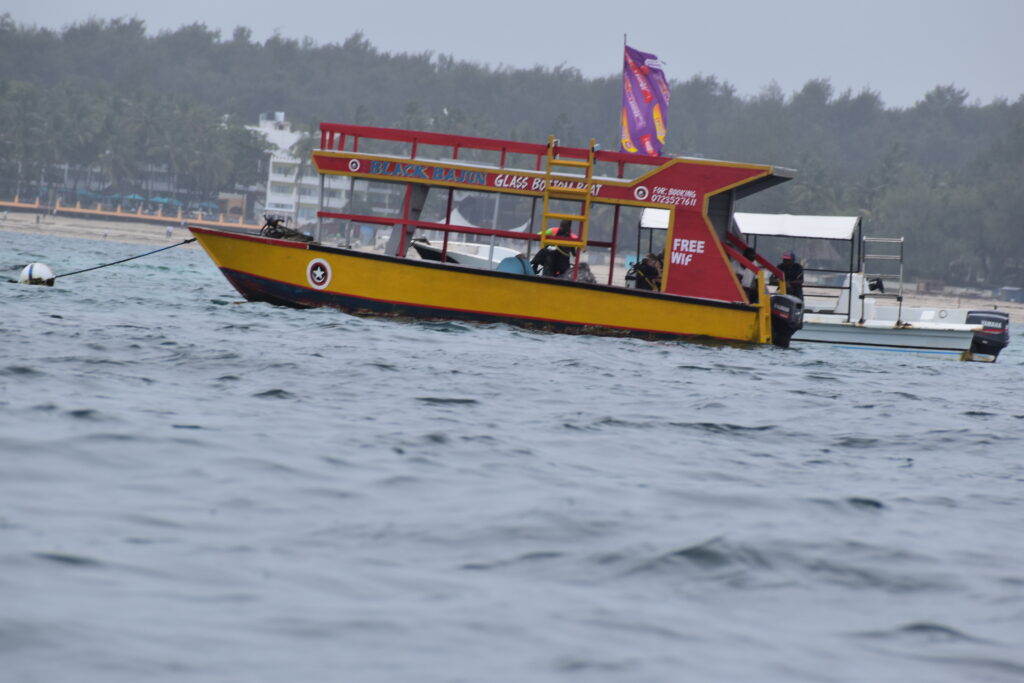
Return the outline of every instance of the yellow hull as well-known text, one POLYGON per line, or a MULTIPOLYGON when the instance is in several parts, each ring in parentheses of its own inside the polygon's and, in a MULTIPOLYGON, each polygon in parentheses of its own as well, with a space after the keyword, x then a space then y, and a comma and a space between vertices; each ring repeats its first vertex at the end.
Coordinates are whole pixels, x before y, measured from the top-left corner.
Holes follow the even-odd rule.
POLYGON ((680 297, 673 295, 468 268, 273 239, 203 228, 191 228, 197 239, 232 284, 245 298, 299 307, 330 306, 356 314, 501 322, 555 331, 665 338, 705 338, 752 343, 771 343, 767 307, 680 297))

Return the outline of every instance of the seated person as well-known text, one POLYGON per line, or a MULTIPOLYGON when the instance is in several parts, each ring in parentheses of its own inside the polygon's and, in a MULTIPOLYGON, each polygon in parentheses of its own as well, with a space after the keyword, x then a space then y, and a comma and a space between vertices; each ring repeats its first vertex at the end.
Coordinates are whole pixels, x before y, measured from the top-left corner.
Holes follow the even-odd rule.
POLYGON ((635 274, 635 285, 636 289, 655 291, 660 291, 661 287, 662 271, 662 258, 658 255, 649 252, 641 262, 637 263, 634 268, 635 274))
POLYGON ((554 246, 549 246, 538 251, 531 260, 531 264, 534 272, 546 277, 560 277, 566 273, 570 265, 570 257, 562 248, 554 246))
MULTIPOLYGON (((531 264, 535 273, 550 277, 561 277, 568 271, 571 259, 578 250, 570 247, 550 245, 537 252, 531 260, 531 264)), ((550 228, 545 231, 548 237, 553 237, 561 239, 578 239, 577 235, 571 233, 571 221, 563 219, 557 228, 550 228)))

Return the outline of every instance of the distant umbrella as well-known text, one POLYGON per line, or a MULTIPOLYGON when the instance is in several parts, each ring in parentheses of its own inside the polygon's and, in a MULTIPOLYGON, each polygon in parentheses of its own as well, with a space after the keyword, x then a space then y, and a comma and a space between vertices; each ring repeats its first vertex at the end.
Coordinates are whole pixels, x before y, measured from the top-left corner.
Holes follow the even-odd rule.
POLYGON ((143 197, 137 194, 131 194, 123 197, 124 200, 133 201, 143 201, 144 199, 143 197))

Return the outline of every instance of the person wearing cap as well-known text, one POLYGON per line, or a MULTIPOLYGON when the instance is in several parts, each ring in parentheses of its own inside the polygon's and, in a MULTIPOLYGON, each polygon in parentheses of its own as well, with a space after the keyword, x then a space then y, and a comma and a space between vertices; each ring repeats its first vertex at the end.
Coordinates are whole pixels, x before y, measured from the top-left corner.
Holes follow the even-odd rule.
POLYGON ((784 274, 786 283, 786 293, 802 300, 803 296, 802 286, 804 281, 804 274, 802 265, 796 261, 795 253, 792 251, 784 251, 782 258, 782 262, 777 265, 778 269, 784 274))

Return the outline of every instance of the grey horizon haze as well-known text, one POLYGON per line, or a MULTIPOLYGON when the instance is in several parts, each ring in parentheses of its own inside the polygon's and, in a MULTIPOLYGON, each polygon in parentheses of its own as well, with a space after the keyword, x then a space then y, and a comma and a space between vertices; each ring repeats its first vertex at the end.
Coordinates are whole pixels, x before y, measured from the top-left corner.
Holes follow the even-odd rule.
POLYGON ((124 0, 95 0, 85 5, 73 0, 7 0, 0 9, 20 25, 60 30, 91 19, 139 18, 152 36, 198 22, 229 40, 237 26, 251 28, 253 41, 262 42, 275 34, 298 41, 308 37, 316 44, 340 43, 359 30, 381 52, 442 54, 496 68, 571 67, 592 78, 620 74, 624 33, 633 47, 659 55, 671 80, 684 81, 695 75, 713 76, 734 86, 739 97, 752 97, 775 83, 787 97, 815 78, 829 79, 835 94, 869 89, 878 93, 887 107, 911 107, 936 86, 952 85, 968 92, 968 102, 986 104, 998 98, 1014 102, 1024 95, 1024 42, 1018 37, 1024 21, 1024 2, 1017 0, 977 0, 971 4, 946 0, 866 0, 842 4, 819 0, 736 1, 729 3, 663 2, 632 3, 523 0, 485 3, 459 0, 324 3, 307 0, 210 3, 184 0, 173 3, 124 0))

